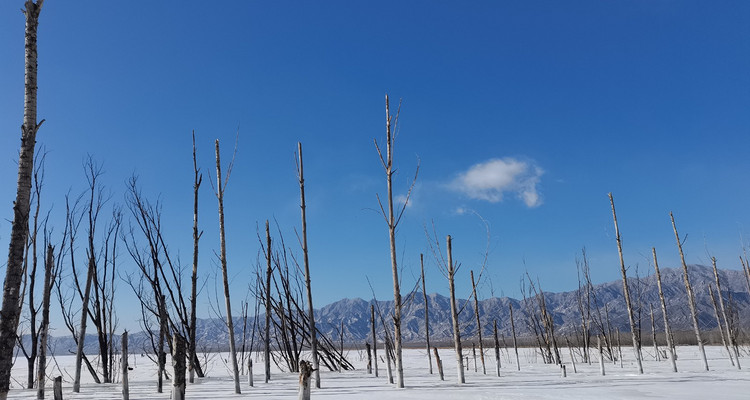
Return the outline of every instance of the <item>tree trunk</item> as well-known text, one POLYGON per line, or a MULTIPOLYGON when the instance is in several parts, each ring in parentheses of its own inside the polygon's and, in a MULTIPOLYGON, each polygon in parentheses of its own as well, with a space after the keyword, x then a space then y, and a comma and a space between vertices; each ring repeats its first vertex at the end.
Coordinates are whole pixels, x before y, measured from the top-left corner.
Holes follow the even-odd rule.
POLYGON ((601 337, 597 335, 597 345, 599 354, 600 374, 605 377, 605 368, 603 355, 601 343, 601 337))
POLYGON ((43 121, 37 124, 37 36, 38 20, 43 0, 34 1, 26 0, 24 13, 26 18, 25 35, 25 82, 24 115, 18 165, 17 195, 13 209, 14 213, 3 294, 3 301, 0 322, 0 400, 6 400, 10 385, 13 353, 21 310, 19 302, 24 260, 24 252, 29 234, 28 227, 36 134, 43 121))
POLYGON ((393 384, 394 383, 391 362, 391 348, 390 343, 386 338, 385 345, 386 362, 387 366, 387 375, 389 383, 393 384))
POLYGON ((55 378, 53 386, 53 396, 54 400, 63 400, 62 387, 62 376, 59 376, 55 378))
POLYGON ((697 310, 695 304, 695 300, 691 284, 690 285, 689 275, 682 248, 682 243, 680 240, 673 215, 670 211, 670 216, 683 268, 684 276, 684 281, 687 293, 695 335, 704 366, 705 370, 708 371, 709 367, 707 360, 699 326, 698 323, 697 310))
POLYGON ((463 359, 460 329, 458 318, 458 312, 456 302, 455 293, 454 276, 456 272, 454 266, 452 258, 452 239, 449 234, 447 237, 447 250, 448 274, 450 298, 451 313, 453 330, 454 346, 456 354, 457 368, 458 375, 457 379, 459 384, 465 384, 463 359))
POLYGON ((47 347, 49 326, 50 294, 54 280, 53 276, 54 260, 54 247, 48 244, 45 262, 45 271, 43 291, 42 310, 42 317, 39 335, 39 361, 37 367, 37 383, 38 381, 37 399, 44 399, 45 394, 46 362, 47 347))
POLYGON ((510 317, 512 331, 513 339, 514 350, 516 358, 517 366, 517 370, 520 371, 520 361, 518 349, 517 338, 514 321, 513 314, 513 308, 512 303, 509 303, 510 317))
POLYGON ((652 331, 652 338, 655 355, 654 356, 656 360, 656 361, 660 361, 660 353, 659 353, 657 340, 656 331, 654 312, 652 304, 649 304, 650 311, 650 315, 652 331))
POLYGON ((310 380, 313 369, 308 362, 304 360, 300 362, 300 375, 299 382, 300 386, 299 391, 299 400, 310 400, 311 389, 310 384, 310 380))
POLYGON ((722 343, 726 350, 732 366, 735 366, 734 358, 730 349, 729 348, 728 341, 725 336, 725 333, 722 326, 722 322, 714 293, 711 285, 709 285, 709 294, 712 301, 713 308, 715 313, 715 317, 717 322, 722 343))
POLYGON ((433 370, 430 349, 429 315, 428 298, 426 292, 426 287, 424 271, 424 267, 423 254, 420 254, 421 275, 423 295, 424 300, 425 324, 425 328, 426 346, 428 359, 429 371, 430 374, 433 374, 433 370))
POLYGON ((184 400, 186 386, 185 381, 186 359, 186 346, 185 339, 179 334, 175 333, 172 337, 172 356, 173 372, 172 383, 171 400, 184 400))
POLYGON ((248 383, 250 387, 254 386, 253 372, 253 368, 252 353, 248 358, 248 383))
POLYGON ((437 347, 433 347, 434 354, 441 381, 445 380, 444 379, 444 374, 442 364, 442 362, 439 356, 437 347))
POLYGON ((269 383, 271 375, 270 368, 271 357, 270 350, 270 335, 271 313, 271 302, 270 298, 272 270, 272 258, 271 239, 269 226, 269 222, 267 219, 265 225, 267 244, 266 259, 267 263, 265 293, 265 324, 264 347, 264 361, 265 383, 269 383))
POLYGON ((662 288, 660 271, 658 265, 657 257, 655 248, 652 248, 652 252, 653 256, 659 294, 663 316, 665 333, 667 344, 670 354, 670 359, 673 372, 677 372, 676 357, 674 344, 672 340, 671 328, 670 327, 664 294, 662 288))
POLYGON ((474 308, 479 342, 480 354, 480 358, 482 365, 482 371, 486 376, 486 368, 485 364, 483 344, 481 324, 479 316, 479 306, 476 288, 476 284, 474 278, 473 269, 470 273, 473 291, 474 299, 474 308))
MULTIPOLYGON (((712 263, 716 286, 716 293, 718 297, 721 314, 723 318, 724 322, 724 327, 728 343, 734 350, 735 354, 737 368, 741 370, 738 347, 735 341, 734 335, 732 333, 730 327, 729 320, 727 316, 726 308, 723 300, 723 296, 721 291, 721 287, 716 262, 716 258, 712 256, 712 263)), ((721 330, 721 323, 719 327, 721 330)), ((731 354, 730 357, 731 360, 731 354)))
POLYGON ((309 266, 307 236, 305 191, 304 182, 304 175, 302 151, 302 145, 298 141, 298 177, 300 189, 302 229, 302 241, 305 277, 305 285, 306 287, 310 329, 312 360, 312 366, 315 376, 315 385, 317 389, 321 387, 317 349, 318 346, 313 304, 311 286, 311 282, 309 266))
POLYGON ((368 343, 366 343, 367 361, 367 372, 368 374, 372 374, 372 356, 371 345, 368 343))
MULTIPOLYGON (((195 134, 194 130, 192 134, 193 150, 194 182, 193 189, 193 250, 193 262, 191 279, 190 318, 190 328, 188 349, 189 365, 189 382, 193 384, 196 371, 199 367, 196 352, 196 324, 197 286, 198 252, 199 254, 199 240, 203 233, 198 231, 198 194, 199 188, 202 182, 202 177, 197 166, 197 161, 195 139, 195 134)), ((198 375, 202 378, 202 369, 198 375)))
POLYGON ((402 305, 398 272, 396 247, 395 242, 395 237, 397 221, 394 214, 392 178, 394 173, 393 164, 393 134, 391 128, 391 123, 392 119, 390 114, 388 97, 387 94, 385 98, 386 116, 386 157, 384 160, 378 148, 378 150, 385 169, 387 181, 387 189, 388 215, 384 215, 388 224, 389 236, 390 258, 393 278, 394 308, 393 320, 394 324, 395 364, 397 376, 397 388, 404 388, 403 376, 402 353, 401 314, 402 309, 402 305))
POLYGON ((497 326, 497 320, 494 320, 493 326, 494 330, 494 348, 495 352, 496 368, 496 372, 498 377, 500 377, 500 370, 501 366, 500 361, 500 355, 499 344, 497 326))
POLYGON ((638 334, 637 336, 636 326, 633 314, 633 310, 630 296, 622 249, 622 244, 617 221, 615 207, 612 193, 609 193, 609 197, 611 204, 615 228, 615 232, 623 283, 623 290, 627 308, 631 332, 632 341, 637 363, 639 374, 643 374, 643 369, 638 334))
POLYGON ((121 337, 122 342, 121 349, 121 356, 122 378, 122 392, 123 400, 129 400, 129 392, 128 369, 128 360, 129 356, 128 349, 128 333, 126 330, 121 337))
POLYGON ((158 367, 157 390, 158 394, 163 392, 163 379, 165 374, 166 354, 164 350, 164 344, 166 333, 166 320, 165 299, 164 295, 159 295, 157 299, 158 303, 159 321, 159 333, 157 346, 158 358, 158 367))
POLYGON ((81 368, 81 364, 85 340, 88 312, 87 314, 89 298, 95 267, 92 253, 89 258, 88 266, 88 270, 83 300, 81 308, 81 318, 79 328, 79 337, 77 346, 75 370, 75 374, 73 386, 73 392, 80 393, 81 368))
POLYGON ((218 201, 220 230, 220 256, 224 289, 227 324, 229 339, 231 365, 234 378, 235 394, 241 394, 239 372, 237 361, 236 352, 233 317, 232 316, 228 277, 224 216, 224 205, 223 203, 225 186, 222 185, 222 180, 219 145, 218 138, 215 142, 217 185, 216 192, 218 201))
POLYGON ((373 345, 374 372, 375 377, 378 377, 378 368, 377 345, 377 339, 376 335, 375 322, 374 305, 371 304, 370 310, 371 318, 371 333, 373 345))

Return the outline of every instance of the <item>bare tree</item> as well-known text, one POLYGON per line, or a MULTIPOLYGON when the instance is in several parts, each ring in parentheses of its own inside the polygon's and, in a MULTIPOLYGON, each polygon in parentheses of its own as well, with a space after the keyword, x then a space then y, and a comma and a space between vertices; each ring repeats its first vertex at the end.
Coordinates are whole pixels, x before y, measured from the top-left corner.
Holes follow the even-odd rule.
POLYGON ((728 344, 728 340, 725 335, 721 318, 712 286, 708 284, 709 294, 713 306, 715 317, 717 322, 717 326, 719 329, 719 333, 721 338, 722 344, 727 352, 729 358, 732 365, 735 366, 734 358, 728 344))
POLYGON ((230 163, 223 184, 222 183, 222 178, 220 156, 219 142, 218 138, 215 142, 217 184, 215 193, 218 200, 220 231, 220 258, 223 280, 226 311, 226 322, 229 336, 230 356, 234 378, 235 394, 241 394, 239 372, 236 355, 233 318, 231 311, 231 305, 229 289, 226 250, 224 215, 224 192, 230 176, 233 164, 234 156, 230 163))
POLYGON ((481 323, 479 315, 479 306, 477 294, 476 283, 475 283, 473 270, 471 270, 470 273, 472 285, 472 289, 474 300, 474 308, 476 321, 480 352, 480 357, 482 365, 482 371, 486 376, 486 371, 484 355, 484 351, 482 335, 481 323))
POLYGON ((302 229, 302 236, 301 241, 303 254, 308 311, 309 315, 308 319, 310 326, 312 362, 312 370, 315 375, 315 385, 317 389, 321 387, 319 367, 317 333, 315 322, 312 296, 308 254, 307 231, 306 208, 305 198, 304 175, 302 151, 302 145, 298 141, 297 175, 300 188, 302 229))
POLYGON ((697 311, 695 304, 695 299, 691 284, 689 279, 689 275, 687 266, 682 248, 682 243, 680 240, 672 212, 670 212, 670 216, 679 252, 684 274, 684 281, 688 298, 694 331, 704 365, 705 370, 708 372, 709 368, 698 322, 697 311))
POLYGON ((639 338, 637 334, 630 294, 622 249, 622 244, 618 226, 614 202, 612 193, 609 193, 609 197, 612 209, 615 228, 615 233, 619 256, 623 285, 623 290, 627 308, 631 332, 631 335, 639 373, 643 375, 643 368, 641 358, 639 338))
POLYGON ((54 247, 48 244, 45 261, 45 271, 43 287, 42 314, 42 318, 39 331, 39 357, 37 373, 37 382, 38 384, 37 399, 44 399, 44 392, 46 373, 46 359, 48 339, 50 302, 50 294, 54 279, 53 277, 55 260, 54 259, 54 247))
POLYGON ((454 343, 457 361, 458 381, 459 384, 465 384, 462 347, 459 323, 458 318, 458 312, 456 304, 454 278, 457 271, 460 267, 460 265, 454 265, 452 255, 452 239, 449 234, 446 239, 447 253, 447 263, 444 269, 449 281, 449 287, 451 306, 451 313, 453 329, 454 343))
POLYGON ((676 355, 670 326, 668 316, 664 294, 662 288, 661 277, 656 254, 655 248, 652 248, 652 252, 653 256, 658 288, 664 323, 665 334, 668 348, 670 353, 670 360, 672 364, 673 372, 677 372, 676 359, 676 355))
POLYGON ((387 186, 387 197, 388 209, 387 213, 378 195, 378 201, 381 212, 387 223, 389 234, 390 255, 393 278, 394 300, 394 312, 393 316, 395 344, 395 361, 397 373, 397 387, 404 388, 403 376, 402 353, 401 317, 402 303, 400 289, 400 282, 398 274, 397 257, 395 242, 396 229, 407 206, 419 169, 417 165, 414 179, 397 216, 394 212, 392 179, 395 172, 393 165, 393 146, 398 128, 398 120, 400 109, 400 104, 395 116, 390 115, 388 95, 385 99, 386 119, 386 150, 385 157, 376 139, 374 143, 379 157, 386 174, 387 186))
POLYGON ((0 322, 0 400, 6 400, 10 388, 11 368, 13 361, 13 352, 21 310, 19 302, 25 248, 29 232, 28 227, 30 208, 31 182, 34 165, 34 154, 37 132, 44 120, 37 124, 37 29, 39 16, 44 0, 26 0, 24 13, 26 18, 25 37, 25 93, 21 145, 18 164, 18 180, 8 257, 3 292, 3 301, 0 322))
POLYGON ((271 360, 270 343, 271 306, 270 298, 272 270, 272 258, 271 239, 269 226, 269 222, 267 219, 265 225, 267 244, 266 255, 267 267, 266 271, 265 298, 265 319, 264 352, 265 374, 265 383, 268 383, 270 379, 270 364, 271 360))
MULTIPOLYGON (((741 369, 739 357, 739 351, 734 336, 731 331, 726 307, 723 298, 719 276, 715 257, 711 257, 716 287, 716 293, 719 300, 720 311, 725 324, 724 328, 726 332, 727 340, 735 352, 736 364, 738 369, 741 369)), ((719 327, 721 330, 721 323, 719 327)))
POLYGON ((188 350, 188 355, 189 383, 193 383, 195 372, 197 359, 196 350, 196 314, 197 292, 197 277, 199 242, 203 232, 198 230, 198 193, 202 180, 202 175, 197 166, 196 148, 195 139, 195 131, 192 132, 193 164, 194 179, 193 188, 193 264, 191 280, 190 315, 190 324, 188 350))
POLYGON ((424 265, 423 254, 420 254, 421 277, 422 285, 422 289, 424 301, 425 325, 426 347, 428 357, 429 371, 431 375, 433 372, 432 363, 430 349, 430 341, 429 318, 429 313, 428 300, 426 290, 425 278, 424 271, 424 265))

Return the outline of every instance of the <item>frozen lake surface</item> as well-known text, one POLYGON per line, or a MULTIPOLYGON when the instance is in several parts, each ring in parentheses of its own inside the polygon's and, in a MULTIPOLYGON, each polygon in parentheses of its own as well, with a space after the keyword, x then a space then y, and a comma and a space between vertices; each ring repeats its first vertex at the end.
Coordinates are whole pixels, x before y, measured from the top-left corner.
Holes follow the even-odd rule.
MULTIPOLYGON (((350 399, 422 399, 426 400, 447 399, 475 400, 490 399, 741 399, 750 399, 750 358, 746 355, 741 360, 745 368, 739 370, 731 365, 722 346, 707 346, 711 372, 703 371, 697 347, 678 347, 678 373, 672 373, 670 361, 655 361, 648 349, 644 349, 644 375, 638 375, 631 350, 623 348, 625 362, 622 367, 605 361, 606 376, 601 376, 598 360, 590 365, 576 362, 577 372, 573 372, 568 350, 563 348, 563 358, 567 366, 567 377, 562 377, 559 366, 543 364, 533 349, 520 349, 521 371, 517 370, 513 353, 501 352, 501 378, 495 375, 494 349, 486 350, 487 375, 482 374, 480 364, 476 373, 471 357, 469 369, 465 371, 466 384, 458 385, 455 357, 452 349, 439 349, 445 370, 445 380, 441 381, 437 373, 429 375, 426 350, 404 349, 405 389, 398 389, 388 383, 384 363, 379 362, 379 378, 366 373, 366 357, 363 351, 350 350, 348 356, 357 369, 341 373, 321 371, 322 388, 312 390, 312 398, 337 400, 350 399)), ((298 375, 280 372, 272 363, 272 381, 263 383, 263 361, 259 356, 254 359, 254 387, 248 387, 247 376, 242 377, 242 395, 235 395, 231 376, 224 361, 228 357, 213 356, 207 370, 207 377, 187 385, 186 398, 218 400, 244 398, 281 399, 297 399, 298 375)), ((64 399, 121 399, 121 383, 95 384, 84 368, 81 393, 71 392, 74 357, 65 355, 48 360, 50 376, 63 375, 64 399)), ((130 399, 168 399, 171 383, 165 380, 164 393, 156 393, 156 366, 149 359, 138 354, 129 356, 132 369, 129 373, 130 399)), ((26 376, 25 359, 17 359, 13 374, 15 381, 9 399, 35 399, 36 391, 19 388, 26 376)), ((51 382, 48 382, 47 398, 51 398, 51 382)))

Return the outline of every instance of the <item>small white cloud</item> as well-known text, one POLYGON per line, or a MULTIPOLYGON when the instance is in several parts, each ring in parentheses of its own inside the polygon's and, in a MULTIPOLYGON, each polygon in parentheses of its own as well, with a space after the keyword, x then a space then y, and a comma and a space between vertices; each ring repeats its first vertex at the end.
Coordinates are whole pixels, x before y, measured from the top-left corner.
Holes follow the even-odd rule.
POLYGON ((410 208, 414 205, 413 204, 414 201, 413 196, 409 198, 407 203, 407 196, 403 194, 399 194, 401 195, 396 195, 394 198, 394 202, 398 205, 404 206, 402 205, 406 204, 406 208, 410 208))
POLYGON ((543 170, 530 161, 523 161, 512 158, 504 158, 500 159, 493 159, 473 165, 465 172, 459 174, 450 185, 453 189, 461 192, 473 199, 483 200, 495 203, 502 201, 505 195, 509 193, 514 194, 529 207, 536 207, 542 204, 542 200, 538 188, 543 170))

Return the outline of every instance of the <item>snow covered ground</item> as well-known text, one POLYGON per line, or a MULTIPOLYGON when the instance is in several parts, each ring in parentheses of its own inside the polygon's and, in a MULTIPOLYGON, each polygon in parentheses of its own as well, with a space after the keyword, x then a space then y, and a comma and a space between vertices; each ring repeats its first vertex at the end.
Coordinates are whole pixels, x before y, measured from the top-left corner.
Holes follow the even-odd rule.
MULTIPOLYGON (((385 364, 379 363, 379 378, 366 373, 366 359, 363 351, 349 351, 349 357, 358 370, 340 373, 321 371, 322 389, 313 389, 312 398, 337 400, 346 399, 422 399, 426 400, 447 399, 475 400, 490 399, 750 399, 750 357, 741 358, 745 368, 738 370, 730 364, 723 348, 716 346, 707 346, 711 372, 703 371, 697 347, 678 347, 678 373, 672 373, 669 361, 656 362, 645 348, 644 375, 638 375, 630 349, 623 349, 625 361, 623 367, 605 362, 606 376, 601 375, 598 363, 587 365, 576 364, 577 372, 573 372, 568 350, 563 349, 563 358, 567 365, 567 377, 562 377, 560 367, 543 364, 532 349, 520 349, 521 371, 517 370, 514 353, 501 352, 501 378, 495 375, 494 349, 486 350, 487 375, 482 375, 481 362, 476 373, 472 359, 466 373, 466 384, 458 386, 455 357, 452 349, 439 349, 445 370, 445 381, 440 380, 436 369, 433 375, 429 374, 426 351, 414 349, 404 350, 405 379, 406 389, 398 389, 387 383, 385 364)), ((240 398, 297 399, 298 378, 295 374, 281 373, 274 365, 271 383, 263 383, 262 360, 255 360, 255 387, 248 387, 247 376, 242 377, 242 395, 234 395, 231 377, 222 357, 215 356, 207 369, 208 376, 187 387, 186 398, 219 400, 240 398)), ((50 360, 48 370, 52 376, 63 375, 64 399, 121 399, 121 384, 94 384, 84 369, 84 380, 80 394, 71 391, 74 356, 59 356, 54 360, 50 360)), ((130 364, 133 369, 129 374, 131 399, 169 399, 170 382, 166 381, 164 393, 156 393, 156 369, 153 363, 139 354, 130 356, 130 364)), ((25 360, 19 358, 13 371, 15 381, 9 399, 35 399, 36 391, 20 389, 20 383, 26 380, 25 360)), ((51 389, 47 393, 47 398, 51 398, 51 389)))

